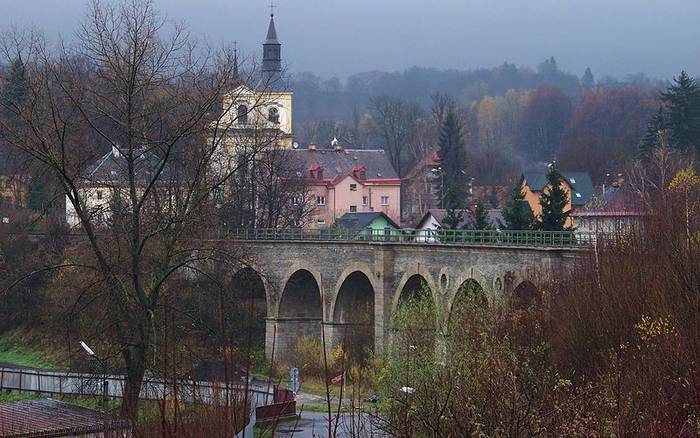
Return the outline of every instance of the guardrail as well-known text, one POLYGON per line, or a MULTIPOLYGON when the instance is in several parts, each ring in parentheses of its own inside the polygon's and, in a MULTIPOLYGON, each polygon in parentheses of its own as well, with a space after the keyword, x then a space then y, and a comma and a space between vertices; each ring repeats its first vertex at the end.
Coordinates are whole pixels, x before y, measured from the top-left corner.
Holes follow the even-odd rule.
POLYGON ((242 240, 257 241, 273 241, 278 240, 295 241, 342 242, 382 242, 412 244, 430 244, 468 246, 473 245, 502 246, 575 247, 591 247, 602 235, 593 233, 581 233, 573 231, 524 231, 502 230, 443 230, 385 229, 381 230, 371 229, 353 230, 341 228, 319 229, 305 229, 291 228, 261 229, 234 229, 227 232, 226 237, 242 240))
MULTIPOLYGON (((101 396, 107 398, 119 398, 123 397, 124 375, 109 375, 9 368, 0 368, 0 391, 7 390, 45 394, 60 395, 101 396)), ((140 398, 144 400, 163 400, 173 395, 176 390, 179 399, 184 401, 211 404, 220 402, 226 393, 231 397, 242 397, 247 388, 248 397, 253 407, 267 404, 272 398, 273 393, 249 387, 246 388, 244 383, 233 383, 228 385, 214 382, 179 379, 175 385, 171 380, 153 379, 146 378, 141 388, 140 398)))

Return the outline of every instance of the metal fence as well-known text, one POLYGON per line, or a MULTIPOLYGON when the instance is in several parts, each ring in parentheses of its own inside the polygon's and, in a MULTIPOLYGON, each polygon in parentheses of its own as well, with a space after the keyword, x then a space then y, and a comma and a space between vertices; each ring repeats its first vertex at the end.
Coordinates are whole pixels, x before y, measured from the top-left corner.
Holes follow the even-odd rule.
MULTIPOLYGON (((124 381, 124 375, 105 375, 24 369, 6 368, 0 368, 0 391, 7 390, 55 395, 97 396, 101 397, 118 398, 123 397, 124 381)), ((244 383, 227 384, 183 379, 175 381, 167 381, 160 379, 146 379, 142 385, 140 398, 146 400, 162 400, 172 397, 176 394, 179 399, 188 402, 195 402, 209 404, 216 403, 225 400, 226 396, 242 398, 245 393, 246 387, 244 383)), ((253 407, 267 404, 272 398, 272 392, 250 385, 247 387, 248 397, 253 407)))
POLYGON ((575 247, 590 247, 603 236, 593 233, 581 233, 573 231, 523 231, 501 230, 432 230, 398 229, 389 228, 381 230, 371 229, 353 230, 342 228, 319 229, 279 228, 271 229, 234 229, 227 232, 226 237, 242 240, 257 241, 273 241, 277 240, 292 241, 345 242, 379 242, 403 244, 429 244, 467 246, 474 245, 497 246, 575 247))

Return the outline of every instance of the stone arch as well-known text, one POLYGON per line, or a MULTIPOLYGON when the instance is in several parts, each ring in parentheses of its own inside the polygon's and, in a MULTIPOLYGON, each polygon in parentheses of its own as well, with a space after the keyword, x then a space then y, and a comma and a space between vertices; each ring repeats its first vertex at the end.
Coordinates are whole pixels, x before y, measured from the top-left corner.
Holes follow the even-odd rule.
POLYGON ((268 319, 266 349, 269 357, 273 344, 275 349, 274 357, 284 364, 296 364, 308 359, 299 356, 298 344, 302 338, 310 338, 321 345, 322 339, 323 301, 318 274, 303 268, 298 268, 285 277, 275 318, 268 319))
POLYGON ((522 309, 526 308, 534 302, 541 300, 541 292, 537 286, 530 280, 523 280, 514 288, 510 298, 511 299, 511 303, 515 308, 522 309))
POLYGON ((319 303, 322 303, 322 313, 325 317, 325 309, 323 295, 324 287, 323 289, 322 277, 319 271, 314 268, 312 264, 305 261, 295 261, 290 267, 283 276, 279 286, 279 292, 277 302, 274 307, 274 316, 280 316, 280 311, 284 297, 284 291, 293 275, 299 271, 307 271, 312 275, 318 288, 319 296, 319 303))
POLYGON ((230 298, 237 310, 228 314, 225 318, 231 318, 233 326, 238 326, 237 333, 232 334, 245 344, 240 347, 250 348, 254 351, 263 347, 266 335, 266 319, 269 309, 269 303, 266 284, 262 275, 256 270, 249 266, 244 266, 233 273, 230 278, 230 288, 233 294, 230 298), (247 333, 241 337, 240 333, 247 333))
POLYGON ((327 339, 333 345, 344 343, 345 349, 353 360, 360 360, 364 358, 367 349, 373 350, 375 336, 374 332, 375 308, 375 289, 368 275, 361 271, 354 271, 343 277, 334 301, 331 313, 332 321, 328 324, 327 339))
POLYGON ((398 284, 393 298, 392 309, 396 309, 400 302, 407 284, 411 290, 416 286, 416 279, 419 279, 424 282, 430 290, 431 298, 437 307, 438 301, 438 288, 433 278, 428 271, 417 269, 410 269, 405 272, 398 284), (409 284, 410 280, 414 283, 409 284))
POLYGON ((460 279, 452 284, 456 286, 450 290, 447 301, 447 307, 446 312, 448 316, 452 309, 456 298, 463 285, 470 280, 476 282, 483 291, 488 299, 492 299, 492 291, 490 284, 485 275, 483 275, 478 269, 471 268, 466 276, 461 277, 460 279))
POLYGON ((350 263, 339 276, 333 289, 333 292, 330 298, 330 306, 326 314, 333 317, 340 290, 348 276, 355 272, 359 272, 365 275, 369 281, 374 291, 379 290, 380 284, 378 284, 372 270, 365 263, 350 263))
POLYGON ((264 313, 266 317, 269 309, 268 303, 269 299, 267 285, 262 275, 252 267, 246 266, 234 272, 231 278, 232 287, 234 287, 238 298, 242 301, 252 301, 256 311, 264 313))
POLYGON ((481 284, 473 278, 468 278, 460 284, 456 291, 456 292, 450 303, 450 306, 448 310, 448 321, 452 316, 453 312, 462 300, 468 299, 472 303, 478 306, 487 307, 489 303, 487 293, 481 284))
POLYGON ((317 318, 320 320, 323 316, 322 296, 319 282, 312 272, 306 269, 298 269, 288 277, 284 283, 284 287, 280 299, 277 315, 280 318, 317 318))

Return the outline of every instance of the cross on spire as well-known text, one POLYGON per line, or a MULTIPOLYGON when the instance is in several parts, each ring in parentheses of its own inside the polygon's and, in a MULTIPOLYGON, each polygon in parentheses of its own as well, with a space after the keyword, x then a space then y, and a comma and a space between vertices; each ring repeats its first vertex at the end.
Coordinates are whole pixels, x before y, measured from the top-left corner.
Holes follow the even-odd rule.
POLYGON ((274 15, 274 7, 275 9, 274 1, 272 0, 270 0, 270 5, 269 5, 271 13, 271 17, 275 16, 274 15))

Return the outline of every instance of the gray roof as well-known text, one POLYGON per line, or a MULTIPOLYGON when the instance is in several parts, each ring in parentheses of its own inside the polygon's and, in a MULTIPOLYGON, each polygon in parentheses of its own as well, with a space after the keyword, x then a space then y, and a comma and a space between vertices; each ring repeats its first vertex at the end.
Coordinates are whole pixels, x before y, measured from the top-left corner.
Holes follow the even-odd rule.
MULTIPOLYGON (((584 206, 590 202, 594 193, 594 187, 590 176, 585 172, 560 172, 567 181, 573 190, 571 198, 572 205, 578 207, 584 206)), ((541 191, 547 184, 547 178, 545 173, 539 172, 524 172, 523 176, 529 188, 534 191, 541 191)))
POLYGON ((265 44, 279 44, 279 43, 275 26, 274 21, 274 15, 272 14, 271 13, 270 20, 265 44))
POLYGON ((395 228, 400 228, 398 224, 397 224, 383 212, 349 212, 336 220, 336 225, 353 230, 359 230, 367 228, 372 222, 378 218, 383 218, 391 225, 395 228))
POLYGON ((340 151, 321 149, 315 151, 307 149, 293 149, 294 156, 306 166, 306 177, 310 177, 310 168, 318 164, 323 170, 323 178, 335 181, 353 173, 353 169, 364 167, 366 180, 383 179, 399 179, 384 150, 354 150, 344 149, 340 151))
MULTIPOLYGON (((116 183, 125 182, 128 180, 128 162, 124 155, 115 151, 106 154, 95 162, 94 164, 88 167, 82 178, 85 182, 116 183)), ((160 159, 154 154, 144 149, 134 151, 135 157, 135 175, 137 180, 147 181, 160 164, 160 159)))
MULTIPOLYGON (((0 403, 0 437, 51 437, 86 436, 106 431, 128 431, 128 422, 110 414, 51 399, 28 400, 4 403, 0 403)), ((124 433, 115 433, 116 437, 124 433)))

